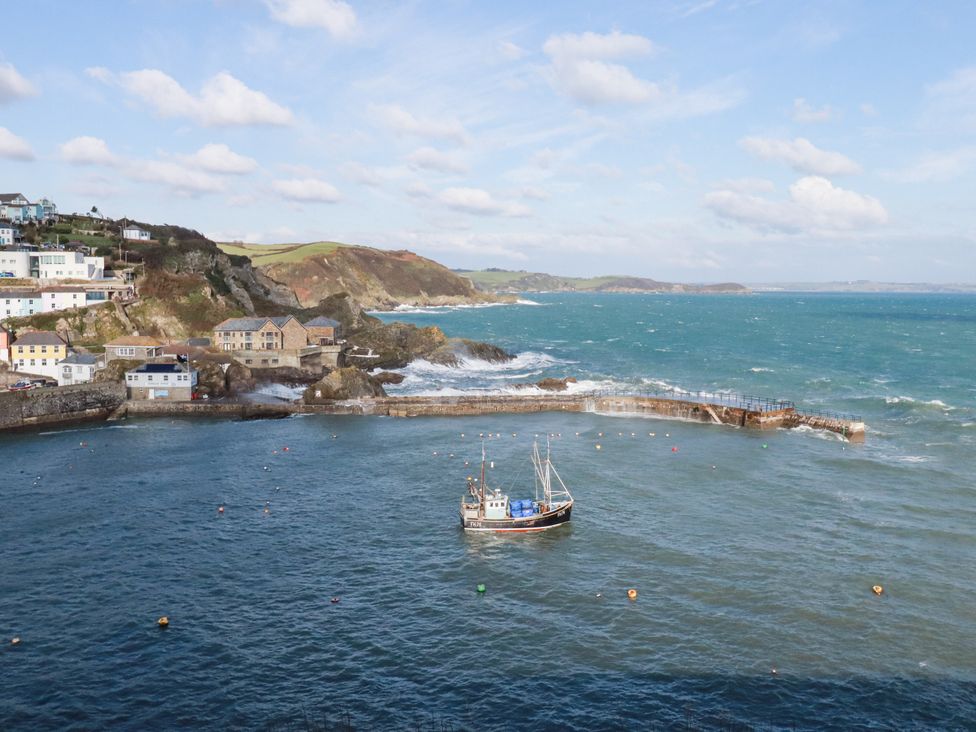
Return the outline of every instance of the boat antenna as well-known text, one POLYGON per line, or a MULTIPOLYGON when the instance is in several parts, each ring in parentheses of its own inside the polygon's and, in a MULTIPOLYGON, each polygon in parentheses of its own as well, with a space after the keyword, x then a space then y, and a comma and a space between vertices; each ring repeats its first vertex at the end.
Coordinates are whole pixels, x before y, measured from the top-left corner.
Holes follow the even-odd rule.
POLYGON ((480 479, 481 497, 482 507, 485 499, 485 472, 486 454, 484 441, 482 439, 482 457, 480 479))

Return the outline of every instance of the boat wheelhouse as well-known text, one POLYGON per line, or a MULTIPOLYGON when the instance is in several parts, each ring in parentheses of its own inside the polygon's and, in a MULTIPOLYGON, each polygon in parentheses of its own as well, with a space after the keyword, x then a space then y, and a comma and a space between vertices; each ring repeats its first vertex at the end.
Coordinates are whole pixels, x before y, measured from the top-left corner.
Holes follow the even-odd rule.
POLYGON ((535 476, 535 497, 531 499, 513 500, 499 489, 487 487, 485 476, 485 454, 483 450, 480 478, 468 478, 468 488, 469 496, 461 498, 460 517, 463 530, 470 531, 519 532, 542 531, 570 521, 574 500, 552 463, 548 443, 545 459, 541 457, 538 444, 534 443, 532 457, 535 476), (553 487, 553 477, 557 483, 553 487))

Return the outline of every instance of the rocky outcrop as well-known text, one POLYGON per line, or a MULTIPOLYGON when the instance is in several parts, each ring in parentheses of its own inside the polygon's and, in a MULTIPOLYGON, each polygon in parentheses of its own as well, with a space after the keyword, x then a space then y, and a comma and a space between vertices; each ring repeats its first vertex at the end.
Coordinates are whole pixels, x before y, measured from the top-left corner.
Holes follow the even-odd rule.
POLYGON ((536 383, 535 386, 542 390, 554 392, 562 392, 568 390, 568 385, 577 383, 576 377, 554 378, 549 378, 545 378, 536 383))
POLYGON ((405 378, 404 374, 395 373, 387 371, 383 371, 376 374, 372 374, 372 377, 375 382, 382 385, 391 384, 399 384, 403 382, 405 378))
POLYGON ((431 362, 446 366, 457 367, 467 360, 479 360, 494 363, 499 363, 511 360, 513 356, 499 347, 486 343, 457 338, 451 338, 431 352, 426 354, 422 354, 422 357, 431 362))
POLYGON ((382 385, 361 369, 354 367, 344 367, 331 372, 321 380, 313 384, 306 389, 303 398, 304 402, 308 404, 320 403, 337 400, 345 400, 369 397, 381 397, 386 395, 382 385))

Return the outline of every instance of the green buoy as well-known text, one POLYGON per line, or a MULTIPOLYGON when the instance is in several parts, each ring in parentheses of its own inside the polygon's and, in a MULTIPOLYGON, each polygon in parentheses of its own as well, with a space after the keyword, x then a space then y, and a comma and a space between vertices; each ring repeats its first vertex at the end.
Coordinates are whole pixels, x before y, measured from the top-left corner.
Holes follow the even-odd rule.
POLYGON ((477 587, 477 591, 478 593, 482 593, 486 592, 486 588, 485 584, 478 584, 477 587))

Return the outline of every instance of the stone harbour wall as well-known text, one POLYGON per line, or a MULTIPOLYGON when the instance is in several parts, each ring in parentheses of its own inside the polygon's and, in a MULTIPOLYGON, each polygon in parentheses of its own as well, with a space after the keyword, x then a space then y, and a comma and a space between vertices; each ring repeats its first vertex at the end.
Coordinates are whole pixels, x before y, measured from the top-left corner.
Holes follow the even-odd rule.
POLYGON ((106 419, 124 403, 126 398, 126 387, 120 383, 98 383, 15 391, 0 391, 0 430, 16 429, 55 423, 89 420, 106 419))

